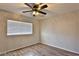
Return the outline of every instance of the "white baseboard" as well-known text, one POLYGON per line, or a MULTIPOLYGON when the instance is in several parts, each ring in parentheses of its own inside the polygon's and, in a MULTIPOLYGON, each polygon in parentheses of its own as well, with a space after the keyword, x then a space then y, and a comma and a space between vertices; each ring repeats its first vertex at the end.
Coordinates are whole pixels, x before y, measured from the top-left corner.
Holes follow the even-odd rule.
MULTIPOLYGON (((74 53, 79 54, 78 52, 73 51, 63 48, 56 46, 51 45, 46 43, 41 43, 52 47, 55 47, 61 49, 74 53)), ((5 51, 0 53, 0 55, 3 54, 8 53, 8 52, 16 50, 22 48, 27 47, 33 45, 35 44, 33 44, 30 45, 22 47, 18 47, 18 48, 5 51)), ((38 43, 34 43, 36 44, 38 43)))
MULTIPOLYGON (((26 47, 33 45, 35 45, 33 44, 31 44, 27 46, 24 46, 13 49, 2 52, 0 52, 0 55, 5 54, 11 51, 13 51, 19 49, 26 47)), ((39 43, 37 43, 34 44, 38 44, 39 43)))
POLYGON ((52 45, 45 43, 41 43, 52 47, 54 47, 65 50, 66 51, 73 52, 71 53, 79 54, 79 52, 74 51, 67 49, 60 47, 52 45))

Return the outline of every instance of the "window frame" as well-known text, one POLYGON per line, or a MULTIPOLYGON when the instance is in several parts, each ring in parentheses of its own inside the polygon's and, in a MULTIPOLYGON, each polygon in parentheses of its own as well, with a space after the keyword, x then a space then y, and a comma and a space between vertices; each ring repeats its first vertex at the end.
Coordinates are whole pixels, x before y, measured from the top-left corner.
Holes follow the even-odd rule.
POLYGON ((31 22, 26 22, 13 20, 7 20, 7 36, 11 36, 20 35, 32 35, 33 34, 33 23, 31 22), (31 31, 32 33, 8 33, 8 21, 16 22, 26 24, 26 23, 31 24, 31 31))

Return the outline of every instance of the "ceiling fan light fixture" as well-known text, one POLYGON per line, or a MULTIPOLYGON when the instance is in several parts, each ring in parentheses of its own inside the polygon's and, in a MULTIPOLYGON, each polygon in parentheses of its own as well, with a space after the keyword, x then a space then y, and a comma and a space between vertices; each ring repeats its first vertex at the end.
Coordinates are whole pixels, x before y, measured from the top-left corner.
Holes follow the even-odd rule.
POLYGON ((33 15, 37 14, 36 13, 36 11, 33 11, 33 15))
POLYGON ((36 12, 36 16, 37 15, 40 13, 36 12))
POLYGON ((36 11, 33 11, 33 14, 34 16, 40 14, 36 11))

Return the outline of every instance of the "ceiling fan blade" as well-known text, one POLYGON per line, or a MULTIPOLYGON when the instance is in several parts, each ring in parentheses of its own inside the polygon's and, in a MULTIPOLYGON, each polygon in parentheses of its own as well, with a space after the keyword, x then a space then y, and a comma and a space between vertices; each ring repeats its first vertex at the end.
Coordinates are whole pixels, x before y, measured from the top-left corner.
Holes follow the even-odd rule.
POLYGON ((30 7, 31 8, 33 8, 31 4, 33 3, 23 3, 26 5, 30 7))
POLYGON ((46 15, 46 13, 41 11, 37 11, 40 13, 46 15))
POLYGON ((36 4, 32 7, 34 8, 38 8, 39 6, 39 4, 36 4))
POLYGON ((44 3, 39 3, 41 5, 44 3))
POLYGON ((23 13, 30 12, 32 12, 32 10, 28 10, 30 11, 23 11, 23 13))
POLYGON ((47 8, 48 6, 47 5, 43 5, 42 7, 41 5, 41 9, 47 8))

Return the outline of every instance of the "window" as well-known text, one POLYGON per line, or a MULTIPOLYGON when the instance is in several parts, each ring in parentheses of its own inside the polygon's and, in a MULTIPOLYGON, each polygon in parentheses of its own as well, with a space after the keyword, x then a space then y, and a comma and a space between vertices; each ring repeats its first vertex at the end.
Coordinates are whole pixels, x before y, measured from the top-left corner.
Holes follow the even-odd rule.
POLYGON ((32 23, 24 22, 17 21, 9 20, 7 22, 7 35, 21 35, 28 34, 32 34, 32 23))

